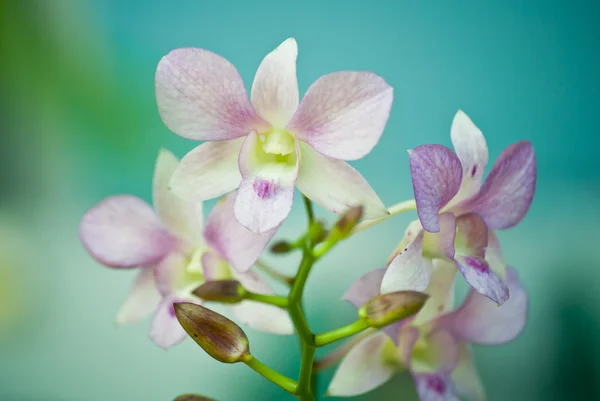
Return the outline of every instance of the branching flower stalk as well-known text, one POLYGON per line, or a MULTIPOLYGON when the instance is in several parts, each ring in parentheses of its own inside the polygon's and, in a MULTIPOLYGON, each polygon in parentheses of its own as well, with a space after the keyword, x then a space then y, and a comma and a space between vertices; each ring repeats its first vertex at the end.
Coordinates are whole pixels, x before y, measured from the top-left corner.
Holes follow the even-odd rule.
MULTIPOLYGON (((383 384, 399 371, 410 373, 421 401, 457 400, 484 401, 485 393, 473 362, 469 344, 504 344, 516 338, 525 326, 529 299, 515 269, 506 264, 495 231, 515 226, 525 217, 535 193, 537 166, 532 144, 523 140, 505 148, 483 180, 489 154, 484 136, 464 112, 458 110, 451 124, 451 138, 455 151, 443 145, 421 145, 408 152, 414 198, 386 208, 364 177, 345 161, 365 157, 378 142, 392 108, 393 90, 381 77, 369 72, 343 71, 318 78, 300 101, 296 76, 297 44, 290 38, 266 56, 258 68, 249 98, 235 66, 209 50, 190 48, 173 50, 158 63, 155 84, 158 110, 166 126, 179 136, 204 142, 180 160, 164 148, 159 152, 153 178, 153 206, 133 195, 110 196, 93 207, 83 216, 79 229, 81 242, 92 258, 107 267, 120 270, 135 269, 139 272, 116 318, 118 324, 130 324, 152 314, 150 338, 158 347, 169 348, 189 337, 214 359, 223 363, 243 363, 300 401, 316 401, 317 373, 340 362, 326 394, 343 397, 363 394, 383 384), (406 211, 415 211, 418 218, 409 224, 384 267, 366 270, 341 297, 357 309, 356 321, 323 333, 313 333, 303 307, 305 287, 312 268, 344 240, 406 211), (297 380, 284 376, 253 355, 245 331, 235 322, 209 308, 211 303, 221 303, 247 329, 299 337, 301 358, 297 380), (272 240, 291 210, 296 189, 302 193, 308 221, 306 232, 295 240, 272 240), (273 255, 301 252, 302 258, 293 278, 259 259, 269 245, 273 255), (453 285, 461 275, 471 289, 461 306, 454 306, 453 285), (331 228, 316 218, 313 202, 340 217, 331 228), (260 272, 290 287, 288 295, 277 295, 260 272), (343 344, 320 360, 315 360, 316 349, 345 340, 343 344), (222 197, 204 220, 203 200, 222 197)), ((215 401, 212 397, 184 393, 176 401, 215 401)))

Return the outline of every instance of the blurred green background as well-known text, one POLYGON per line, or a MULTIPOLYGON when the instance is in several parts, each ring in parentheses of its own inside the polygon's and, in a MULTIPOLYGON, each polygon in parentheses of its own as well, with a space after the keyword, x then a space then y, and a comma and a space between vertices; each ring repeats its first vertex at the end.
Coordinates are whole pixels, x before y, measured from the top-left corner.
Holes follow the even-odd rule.
MULTIPOLYGON (((147 336, 148 322, 120 329, 113 324, 114 316, 127 291, 133 274, 101 268, 87 256, 77 239, 77 223, 86 209, 107 195, 128 192, 149 199, 152 170, 159 147, 164 146, 182 156, 196 144, 171 134, 160 121, 155 105, 153 79, 157 61, 171 49, 192 46, 210 49, 233 61, 249 87, 261 58, 287 37, 294 36, 299 43, 298 76, 301 93, 321 74, 344 69, 373 70, 395 87, 395 102, 385 134, 371 155, 355 163, 387 205, 412 197, 406 150, 425 142, 449 145, 450 121, 458 108, 464 109, 487 136, 491 160, 515 140, 530 139, 536 147, 539 168, 538 191, 530 213, 517 228, 499 234, 507 261, 518 268, 532 298, 528 329, 513 343, 500 347, 476 348, 476 359, 491 401, 600 400, 600 261, 598 225, 600 221, 600 51, 600 4, 596 1, 357 1, 347 0, 259 1, 6 1, 0 2, 0 99, 1 105, 0 188, 0 401, 167 401, 184 392, 198 392, 222 400, 280 400, 288 396, 243 366, 219 365, 189 341, 166 352, 152 345, 147 336)), ((397 217, 337 248, 313 273, 307 287, 307 314, 317 332, 352 321, 354 310, 338 300, 346 287, 363 272, 383 264, 413 215, 397 217)), ((249 332, 254 354, 293 378, 299 362, 295 339, 249 332)), ((394 381, 360 400, 410 400, 415 398, 409 378, 400 375, 394 381)), ((281 231, 281 237, 294 237, 306 222, 299 203, 281 231)), ((291 272, 295 259, 271 260, 291 272)), ((332 371, 321 380, 323 390, 332 371)))

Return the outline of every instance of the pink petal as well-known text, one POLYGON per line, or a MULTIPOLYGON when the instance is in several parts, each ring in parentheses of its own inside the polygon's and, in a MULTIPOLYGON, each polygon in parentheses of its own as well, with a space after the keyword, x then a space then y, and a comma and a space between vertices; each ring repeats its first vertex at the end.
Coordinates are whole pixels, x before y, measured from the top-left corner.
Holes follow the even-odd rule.
POLYGON ((484 137, 482 133, 462 110, 459 110, 454 117, 451 128, 451 137, 454 148, 462 166, 463 171, 462 178, 462 184, 459 192, 453 201, 453 203, 471 196, 477 193, 480 187, 483 174, 488 162, 488 148, 484 137))
POLYGON ((167 349, 183 341, 188 336, 177 319, 174 310, 173 303, 182 302, 190 302, 197 303, 197 300, 183 298, 165 297, 157 308, 153 320, 151 324, 149 336, 152 341, 158 346, 164 349, 167 349))
POLYGON ((450 149, 441 145, 423 145, 409 151, 411 173, 418 215, 424 229, 431 232, 439 232, 438 216, 440 211, 457 193, 461 185, 462 169, 459 159, 450 149))
POLYGON ((522 220, 530 206, 535 192, 537 168, 534 150, 530 142, 522 141, 507 147, 499 157, 482 186, 480 192, 472 198, 464 201, 455 207, 461 213, 471 211, 479 214, 490 228, 501 229, 512 227, 522 220))
POLYGON ((510 297, 509 289, 502 279, 494 272, 490 269, 489 265, 483 258, 471 256, 457 256, 455 259, 457 267, 464 277, 467 282, 475 291, 488 298, 500 305, 506 302, 510 297))
POLYGON ((256 73, 251 92, 252 104, 260 116, 270 123, 273 127, 283 129, 296 111, 299 101, 299 96, 296 72, 296 61, 298 50, 295 39, 291 38, 285 41, 263 59, 256 73))
POLYGON ((406 290, 423 291, 429 283, 432 268, 431 261, 422 256, 423 234, 422 230, 411 243, 393 259, 386 271, 381 284, 381 293, 387 293, 406 290))
POLYGON ((357 308, 359 308, 369 300, 379 295, 383 277, 386 271, 385 267, 368 272, 353 283, 351 285, 344 294, 341 299, 350 303, 357 308))
POLYGON ((459 361, 451 376, 455 386, 457 393, 465 395, 469 400, 478 401, 484 401, 486 398, 484 389, 479 376, 469 348, 466 344, 461 344, 460 351, 459 361))
POLYGON ((128 296, 118 312, 116 319, 116 323, 120 325, 128 324, 132 324, 137 322, 144 317, 152 313, 157 307, 161 300, 161 296, 156 287, 152 267, 144 267, 140 272, 135 279, 133 283, 128 296))
POLYGON ((236 218, 243 226, 256 233, 264 232, 279 226, 288 215, 291 210, 294 192, 294 185, 298 174, 299 158, 297 154, 287 162, 279 162, 263 151, 262 146, 256 133, 251 133, 244 142, 240 155, 239 164, 243 179, 238 191, 234 207, 234 211, 236 218))
POLYGON ((441 317, 437 325, 444 327, 452 332, 454 336, 462 341, 478 344, 500 344, 508 342, 517 337, 523 329, 525 325, 528 306, 528 297, 518 278, 516 272, 510 268, 507 272, 507 282, 511 296, 503 305, 499 306, 484 296, 472 290, 461 307, 449 314, 441 317))
POLYGON ((203 216, 202 203, 185 201, 173 193, 170 187, 170 182, 173 175, 179 164, 178 158, 166 149, 161 149, 155 167, 153 185, 153 202, 158 216, 162 222, 175 236, 189 240, 193 243, 197 243, 200 238, 203 216))
POLYGON ((209 141, 234 139, 243 136, 256 129, 268 129, 268 124, 257 115, 249 100, 242 80, 234 66, 224 58, 207 50, 194 48, 175 49, 161 59, 156 70, 155 81, 156 98, 160 115, 164 123, 170 130, 183 137, 196 140, 209 141))
POLYGON ((91 256, 99 262, 109 267, 122 268, 129 268, 155 264, 167 254, 173 246, 174 240, 171 236, 162 226, 154 211, 145 201, 130 195, 119 195, 110 197, 102 201, 88 211, 81 220, 79 234, 82 244, 91 256))
POLYGON ((303 194, 322 207, 335 213, 340 213, 352 206, 362 205, 364 209, 364 219, 372 219, 384 216, 389 214, 383 203, 362 175, 346 162, 322 155, 316 151, 308 144, 300 143, 301 164, 296 185, 303 194))
POLYGON ((378 387, 386 382, 394 375, 396 368, 390 360, 394 356, 388 354, 395 351, 392 342, 388 336, 380 332, 378 332, 368 337, 367 337, 355 346, 342 361, 334 375, 328 390, 329 395, 341 397, 352 396, 363 394, 378 387))
MULTIPOLYGON (((251 301, 243 301, 239 304, 233 306, 233 312, 240 321, 250 328, 264 332, 281 335, 289 335, 294 333, 294 326, 286 310, 273 306, 251 301)), ((249 271, 234 276, 246 289, 255 293, 270 295, 274 293, 267 281, 253 271, 249 271)))
POLYGON ((174 192, 181 198, 191 200, 206 200, 221 196, 237 188, 242 180, 237 161, 244 138, 234 140, 204 143, 192 150, 182 159, 181 163, 173 175, 170 184, 174 192))
POLYGON ((506 276, 506 271, 507 267, 504 262, 500 245, 497 237, 493 231, 489 229, 488 234, 488 244, 485 253, 485 259, 488 263, 490 267, 500 278, 504 280, 506 276))
POLYGON ((420 336, 420 332, 418 328, 411 324, 407 324, 402 326, 399 331, 398 334, 397 348, 398 354, 404 366, 408 369, 412 369, 412 353, 417 342, 420 336))
POLYGON ((237 192, 232 192, 214 206, 208 218, 204 232, 204 236, 206 243, 230 263, 233 268, 240 272, 246 271, 253 265, 276 232, 277 228, 271 229, 262 233, 255 233, 247 229, 238 222, 234 214, 234 205, 236 200, 237 192))
POLYGON ((454 393, 454 386, 449 376, 444 374, 414 374, 413 376, 420 401, 461 401, 454 393))
POLYGON ((308 143, 323 155, 337 159, 352 160, 361 158, 370 152, 379 140, 388 119, 393 99, 393 89, 380 77, 370 72, 338 72, 323 76, 311 85, 287 127, 288 131, 293 133, 301 140, 308 143))

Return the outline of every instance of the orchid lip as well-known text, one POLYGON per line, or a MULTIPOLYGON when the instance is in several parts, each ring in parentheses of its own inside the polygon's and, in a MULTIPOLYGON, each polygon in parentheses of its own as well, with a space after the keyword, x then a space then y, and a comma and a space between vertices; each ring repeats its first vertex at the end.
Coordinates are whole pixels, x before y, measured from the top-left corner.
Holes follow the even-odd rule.
POLYGON ((265 153, 277 156, 285 156, 295 152, 295 141, 292 134, 284 130, 273 129, 265 134, 260 135, 260 139, 265 153))

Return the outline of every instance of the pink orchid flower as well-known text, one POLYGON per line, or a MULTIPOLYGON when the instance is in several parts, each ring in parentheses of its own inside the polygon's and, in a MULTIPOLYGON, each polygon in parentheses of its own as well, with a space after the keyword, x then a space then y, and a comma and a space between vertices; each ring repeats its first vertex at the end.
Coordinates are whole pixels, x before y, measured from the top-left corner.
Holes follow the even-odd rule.
POLYGON ((386 208, 362 175, 343 160, 359 159, 369 153, 379 140, 388 119, 393 98, 393 90, 381 77, 369 72, 337 72, 323 76, 312 84, 300 103, 296 72, 297 45, 295 39, 288 39, 264 58, 256 73, 249 100, 242 79, 234 66, 221 56, 203 49, 189 48, 173 50, 158 63, 155 80, 156 95, 159 112, 165 125, 176 134, 193 140, 206 141, 184 157, 171 182, 174 191, 187 200, 205 200, 220 196, 239 187, 234 209, 237 220, 251 231, 264 232, 278 226, 291 211, 295 186, 306 196, 323 207, 334 212, 341 212, 349 206, 364 205, 367 220, 387 214, 386 208))
MULTIPOLYGON (((112 196, 102 201, 87 212, 81 221, 79 233, 82 243, 90 255, 103 265, 117 269, 139 268, 140 272, 134 281, 128 297, 117 315, 117 323, 124 324, 133 323, 154 311, 154 316, 150 331, 150 338, 160 347, 167 348, 182 341, 187 335, 176 319, 173 307, 173 302, 187 302, 202 303, 191 292, 206 281, 235 278, 248 289, 257 293, 272 294, 271 288, 258 274, 248 270, 255 262, 274 234, 275 229, 259 234, 251 232, 239 224, 233 214, 234 192, 214 206, 203 228, 202 203, 182 201, 169 190, 169 182, 179 162, 175 156, 164 149, 159 154, 154 175, 153 200, 155 210, 143 200, 131 195, 112 196)), ((249 301, 233 306, 233 312, 242 322, 255 329, 280 334, 293 334, 293 327, 285 310, 249 301)))
MULTIPOLYGON (((451 311, 452 285, 456 270, 449 262, 437 261, 428 290, 431 296, 417 316, 389 326, 385 330, 369 335, 351 349, 339 366, 329 387, 329 394, 336 396, 352 396, 365 393, 387 382, 396 372, 407 369, 413 378, 421 401, 459 401, 458 395, 467 397, 473 401, 484 401, 485 393, 472 359, 469 344, 480 344, 487 345, 507 343, 517 337, 524 327, 528 308, 528 298, 514 270, 508 268, 506 281, 513 296, 500 307, 472 289, 461 306, 451 311)), ((351 286, 343 298, 359 307, 367 300, 378 295, 384 268, 368 273, 351 286)))
POLYGON ((483 134, 463 112, 459 111, 454 118, 451 130, 451 137, 457 154, 443 145, 423 145, 410 151, 410 165, 419 221, 412 224, 407 231, 398 253, 391 261, 382 283, 382 293, 404 290, 423 290, 427 285, 431 275, 432 260, 436 258, 453 262, 471 287, 501 305, 509 298, 509 290, 505 282, 501 263, 496 263, 500 270, 494 266, 500 251, 492 230, 509 228, 520 222, 527 212, 534 196, 536 181, 536 160, 532 144, 526 141, 517 142, 504 150, 492 168, 485 181, 480 184, 488 159, 488 150, 483 134))

